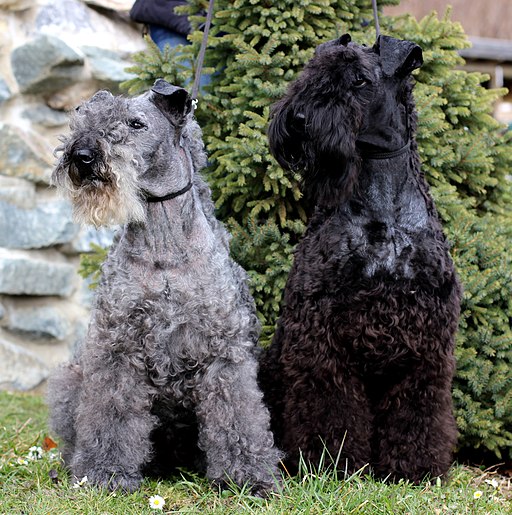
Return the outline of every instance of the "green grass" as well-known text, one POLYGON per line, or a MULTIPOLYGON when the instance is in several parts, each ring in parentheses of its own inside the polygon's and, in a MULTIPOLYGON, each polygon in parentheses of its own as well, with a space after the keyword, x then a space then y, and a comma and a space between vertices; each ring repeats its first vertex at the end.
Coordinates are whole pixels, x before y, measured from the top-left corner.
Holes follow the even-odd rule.
POLYGON ((29 450, 32 446, 42 446, 47 432, 46 422, 47 412, 43 399, 39 396, 0 392, 0 514, 56 514, 60 515, 73 514, 90 515, 111 514, 133 515, 160 513, 149 507, 149 497, 158 494, 165 499, 164 513, 197 514, 264 514, 281 515, 302 514, 306 515, 351 514, 416 514, 420 515, 453 514, 512 514, 510 481, 492 472, 458 466, 452 468, 448 484, 444 485, 426 483, 421 486, 413 486, 406 483, 390 484, 375 481, 360 474, 343 479, 338 478, 332 473, 303 473, 299 478, 285 478, 282 492, 266 500, 256 499, 243 491, 215 493, 203 478, 184 473, 171 481, 145 481, 140 490, 132 494, 111 493, 88 487, 74 488, 60 462, 57 450, 44 451, 40 459, 28 460, 29 450), (474 499, 475 492, 482 492, 481 497, 474 499))

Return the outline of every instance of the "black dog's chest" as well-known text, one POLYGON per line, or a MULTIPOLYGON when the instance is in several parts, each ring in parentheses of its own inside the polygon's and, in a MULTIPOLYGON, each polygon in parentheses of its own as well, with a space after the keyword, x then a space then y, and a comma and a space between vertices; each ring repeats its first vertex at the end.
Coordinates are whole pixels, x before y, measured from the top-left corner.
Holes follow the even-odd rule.
POLYGON ((414 276, 412 261, 417 252, 429 246, 429 218, 425 200, 419 192, 414 178, 399 170, 391 173, 369 168, 362 172, 357 194, 339 210, 340 236, 339 251, 365 263, 362 272, 370 278, 378 272, 386 271, 396 276, 410 278, 414 276))

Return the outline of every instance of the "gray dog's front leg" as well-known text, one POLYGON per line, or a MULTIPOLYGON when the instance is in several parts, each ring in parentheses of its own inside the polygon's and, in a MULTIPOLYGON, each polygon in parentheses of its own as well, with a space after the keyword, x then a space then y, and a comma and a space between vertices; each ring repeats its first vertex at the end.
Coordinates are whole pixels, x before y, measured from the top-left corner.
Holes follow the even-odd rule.
POLYGON ((151 402, 151 388, 147 383, 147 379, 126 359, 119 355, 116 365, 107 368, 99 366, 96 370, 88 370, 84 375, 83 388, 76 416, 76 447, 70 466, 72 472, 76 478, 81 479, 86 475, 89 483, 112 490, 119 488, 133 492, 142 482, 141 466, 149 460, 151 448, 150 433, 155 425, 155 417, 150 414, 151 402))
POLYGON ((273 445, 273 437, 270 431, 270 419, 268 411, 262 400, 262 395, 256 383, 256 362, 251 357, 242 363, 231 363, 220 359, 211 365, 206 372, 199 389, 200 397, 197 412, 199 423, 199 445, 207 454, 207 476, 216 483, 221 484, 231 481, 241 486, 247 483, 254 495, 262 495, 278 487, 280 475, 277 467, 281 454, 273 445))

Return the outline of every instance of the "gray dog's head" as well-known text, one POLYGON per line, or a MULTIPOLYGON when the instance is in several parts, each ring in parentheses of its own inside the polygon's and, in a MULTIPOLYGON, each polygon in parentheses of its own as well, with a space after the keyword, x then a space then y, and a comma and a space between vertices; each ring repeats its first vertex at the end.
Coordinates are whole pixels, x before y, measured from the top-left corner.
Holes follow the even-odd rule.
POLYGON ((55 150, 62 153, 51 179, 72 201, 76 220, 83 223, 92 223, 96 226, 129 222, 143 222, 145 218, 147 197, 159 197, 178 190, 191 181, 194 169, 204 164, 191 156, 203 156, 200 130, 191 115, 191 100, 186 90, 169 84, 159 78, 150 92, 131 98, 111 95, 107 90, 96 93, 90 100, 79 106, 71 116, 69 136, 62 138, 62 144, 55 150))

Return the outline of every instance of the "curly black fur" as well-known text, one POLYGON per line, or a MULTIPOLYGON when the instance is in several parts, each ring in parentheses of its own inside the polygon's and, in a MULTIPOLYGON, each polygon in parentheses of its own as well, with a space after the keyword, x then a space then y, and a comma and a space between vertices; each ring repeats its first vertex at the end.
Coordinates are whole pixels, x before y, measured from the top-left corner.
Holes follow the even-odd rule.
POLYGON ((326 448, 341 470, 354 471, 369 464, 376 477, 406 478, 417 483, 426 476, 442 476, 449 468, 457 431, 452 411, 451 384, 455 366, 453 350, 460 309, 461 289, 429 190, 420 167, 414 135, 417 123, 409 73, 423 63, 421 49, 412 42, 381 36, 372 48, 353 44, 348 35, 320 46, 298 79, 291 84, 286 95, 273 108, 269 132, 270 150, 284 169, 302 172, 304 193, 312 212, 305 236, 299 244, 285 290, 283 310, 272 345, 262 359, 260 381, 270 408, 278 443, 287 454, 286 468, 296 472, 300 452, 308 462, 318 465, 326 448))

